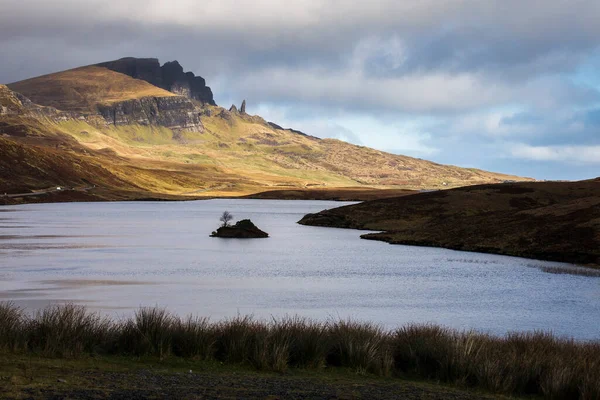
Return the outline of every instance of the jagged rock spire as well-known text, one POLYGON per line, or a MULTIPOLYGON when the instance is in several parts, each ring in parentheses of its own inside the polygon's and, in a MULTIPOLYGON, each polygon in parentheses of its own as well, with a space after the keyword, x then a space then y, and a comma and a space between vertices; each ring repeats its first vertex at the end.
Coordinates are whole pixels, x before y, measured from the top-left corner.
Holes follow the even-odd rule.
POLYGON ((130 57, 102 63, 96 65, 139 79, 144 80, 151 84, 172 92, 179 95, 205 103, 216 105, 213 96, 212 90, 206 84, 205 79, 190 72, 184 72, 183 68, 178 61, 167 62, 161 67, 158 59, 154 58, 134 58, 130 57))
POLYGON ((241 113, 246 113, 246 100, 244 99, 241 105, 240 110, 241 113))
POLYGON ((235 113, 239 112, 238 111, 237 107, 233 104, 229 109, 229 112, 235 113))

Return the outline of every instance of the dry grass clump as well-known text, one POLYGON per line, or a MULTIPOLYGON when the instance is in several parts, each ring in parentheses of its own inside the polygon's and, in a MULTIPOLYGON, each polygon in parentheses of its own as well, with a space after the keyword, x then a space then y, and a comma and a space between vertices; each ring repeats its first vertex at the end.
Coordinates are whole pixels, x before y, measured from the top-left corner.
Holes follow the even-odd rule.
POLYGON ((289 355, 288 360, 289 365, 293 367, 306 368, 320 368, 326 366, 326 359, 330 345, 330 337, 327 325, 313 320, 297 316, 291 316, 274 321, 273 329, 280 337, 285 338, 289 341, 288 346, 289 355))
POLYGON ((171 354, 173 333, 176 320, 173 316, 164 309, 160 308, 148 308, 144 307, 139 309, 135 314, 133 318, 124 321, 120 327, 120 332, 118 342, 118 348, 125 353, 131 353, 142 356, 144 355, 157 356, 162 358, 171 354))
POLYGON ((133 317, 117 323, 90 312, 83 307, 72 305, 51 306, 30 317, 12 303, 0 303, 0 352, 30 352, 56 357, 74 357, 85 354, 125 355, 166 357, 173 356, 251 365, 257 369, 283 372, 290 368, 323 368, 328 366, 348 368, 360 374, 369 373, 385 376, 404 376, 452 383, 465 387, 474 387, 509 395, 536 395, 551 399, 600 399, 600 342, 580 342, 556 337, 547 332, 513 333, 498 337, 470 331, 462 332, 433 325, 411 325, 389 332, 376 325, 348 320, 321 322, 295 316, 258 322, 249 316, 240 316, 212 324, 208 319, 195 317, 180 318, 160 308, 140 308, 133 317))
POLYGON ((331 343, 328 353, 327 362, 332 365, 348 367, 353 369, 360 373, 370 372, 382 375, 390 375, 392 363, 393 364, 390 344, 388 335, 378 326, 368 323, 362 323, 350 321, 339 321, 330 324, 328 331, 331 343))
POLYGON ((85 352, 90 353, 103 350, 106 345, 111 342, 111 334, 114 329, 112 322, 108 319, 87 311, 85 307, 71 304, 50 306, 38 312, 33 318, 28 320, 22 325, 24 329, 23 336, 27 338, 26 342, 28 348, 46 355, 64 357, 73 357, 85 352))
POLYGON ((208 318, 203 318, 191 316, 185 319, 175 319, 172 330, 172 351, 174 355, 181 357, 192 358, 201 360, 205 360, 213 358, 215 349, 216 339, 216 331, 210 323, 208 318))
POLYGON ((547 332, 519 333, 512 333, 500 338, 473 332, 459 332, 430 325, 412 325, 395 332, 395 369, 408 375, 448 382, 452 382, 469 387, 478 387, 494 392, 523 395, 542 395, 547 398, 597 399, 600 394, 600 342, 578 342, 568 339, 560 339, 547 332))
POLYGON ((0 302, 0 350, 18 351, 24 348, 26 344, 25 338, 21 335, 25 330, 26 319, 23 310, 10 302, 0 302))

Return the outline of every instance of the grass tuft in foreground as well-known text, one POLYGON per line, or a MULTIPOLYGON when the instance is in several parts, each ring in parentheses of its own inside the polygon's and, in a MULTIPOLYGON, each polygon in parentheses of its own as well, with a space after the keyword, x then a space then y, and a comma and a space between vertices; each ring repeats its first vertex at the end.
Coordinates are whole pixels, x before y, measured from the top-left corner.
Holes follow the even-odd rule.
POLYGON ((539 395, 549 398, 600 399, 600 342, 581 342, 558 338, 543 332, 509 334, 501 338, 471 331, 461 332, 432 325, 411 325, 389 332, 376 325, 351 321, 334 321, 323 323, 299 317, 288 317, 265 322, 242 316, 212 324, 208 319, 194 317, 180 318, 160 308, 142 308, 130 319, 117 323, 76 305, 51 306, 30 317, 23 310, 10 303, 0 303, 0 350, 4 352, 37 354, 54 357, 74 357, 93 354, 132 356, 181 357, 250 365, 259 370, 283 372, 290 368, 318 369, 329 366, 347 368, 361 374, 370 373, 382 376, 399 376, 439 381, 511 395, 539 395))

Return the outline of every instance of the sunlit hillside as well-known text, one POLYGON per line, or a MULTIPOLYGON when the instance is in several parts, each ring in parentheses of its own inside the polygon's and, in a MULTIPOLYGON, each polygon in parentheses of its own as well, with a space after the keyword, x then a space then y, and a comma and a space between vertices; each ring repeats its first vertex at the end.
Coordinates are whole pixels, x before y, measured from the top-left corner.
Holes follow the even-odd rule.
POLYGON ((7 85, 11 89, 22 94, 37 104, 54 107, 61 110, 70 111, 88 111, 93 110, 97 104, 108 104, 116 102, 142 98, 151 96, 158 97, 165 97, 176 96, 172 93, 154 86, 142 80, 134 79, 122 74, 104 68, 93 66, 87 66, 37 77, 7 85))
POLYGON ((82 180, 96 184, 92 169, 80 166, 91 163, 115 179, 100 180, 96 193, 103 193, 104 198, 125 190, 130 198, 157 196, 195 196, 240 195, 285 188, 320 188, 369 187, 380 189, 441 189, 472 184, 501 182, 521 178, 478 170, 438 164, 423 160, 388 153, 331 139, 321 139, 292 130, 282 129, 258 116, 201 103, 174 94, 138 79, 100 67, 84 67, 18 82, 2 88, 0 99, 5 110, 0 117, 0 133, 3 137, 4 169, 0 171, 0 177, 6 190, 36 190, 49 186, 69 183, 72 187, 82 180), (65 161, 59 168, 43 161, 44 155, 59 154, 52 159, 65 161), (18 147, 22 149, 21 157, 13 156, 10 150, 18 147), (98 111, 101 106, 105 108, 102 115, 98 111), (107 114, 113 119, 106 121, 107 114))

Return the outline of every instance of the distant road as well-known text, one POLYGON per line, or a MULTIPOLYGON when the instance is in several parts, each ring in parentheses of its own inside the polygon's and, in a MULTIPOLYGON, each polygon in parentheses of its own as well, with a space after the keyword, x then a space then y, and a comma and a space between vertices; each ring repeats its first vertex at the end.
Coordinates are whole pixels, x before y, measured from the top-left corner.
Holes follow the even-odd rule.
POLYGON ((34 192, 23 193, 13 194, 9 194, 5 193, 0 195, 2 197, 14 198, 21 197, 44 195, 51 193, 67 191, 87 191, 96 187, 92 186, 80 188, 70 188, 59 186, 55 186, 51 188, 44 189, 34 192))

